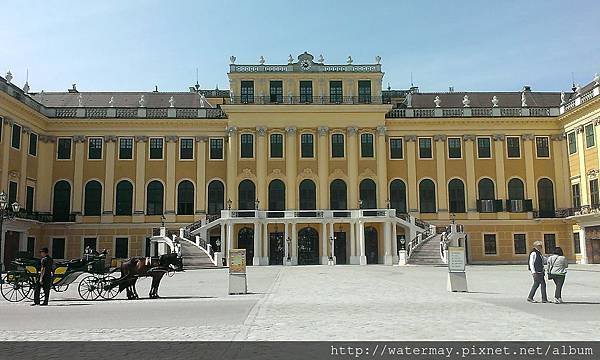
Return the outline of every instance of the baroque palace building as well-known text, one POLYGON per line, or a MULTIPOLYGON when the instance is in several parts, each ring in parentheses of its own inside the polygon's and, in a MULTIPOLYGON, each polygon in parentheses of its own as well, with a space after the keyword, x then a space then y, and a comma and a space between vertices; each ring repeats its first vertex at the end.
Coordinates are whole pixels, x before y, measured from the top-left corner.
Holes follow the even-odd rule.
POLYGON ((598 76, 589 84, 569 92, 534 92, 527 86, 517 92, 466 92, 420 93, 417 87, 406 90, 381 89, 383 76, 379 57, 371 64, 356 65, 349 56, 346 64, 330 65, 306 52, 282 65, 267 65, 262 57, 256 65, 237 65, 233 56, 229 67, 230 90, 203 90, 197 85, 184 92, 81 92, 74 86, 66 92, 30 92, 28 83, 23 90, 11 83, 11 73, 0 79, 0 189, 7 193, 9 204, 17 200, 23 208, 14 219, 4 223, 1 259, 7 265, 21 250, 33 253, 45 245, 57 259, 78 258, 86 247, 107 248, 114 259, 155 254, 151 237, 162 224, 221 255, 229 248, 247 248, 247 262, 256 265, 282 264, 288 255, 292 264, 325 264, 332 250, 338 264, 397 263, 399 249, 432 225, 443 227, 455 221, 464 226, 470 263, 524 263, 534 240, 543 240, 546 253, 560 245, 571 261, 600 263, 600 144, 600 85, 598 76))

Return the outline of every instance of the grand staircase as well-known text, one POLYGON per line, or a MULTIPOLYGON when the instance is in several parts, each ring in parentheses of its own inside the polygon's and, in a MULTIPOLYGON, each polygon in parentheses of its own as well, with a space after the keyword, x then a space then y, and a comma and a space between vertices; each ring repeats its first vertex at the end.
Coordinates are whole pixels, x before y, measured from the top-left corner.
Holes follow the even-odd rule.
POLYGON ((446 266, 442 260, 440 254, 440 243, 441 235, 438 234, 424 241, 420 246, 416 248, 410 256, 408 260, 408 264, 417 265, 442 266, 446 266))
POLYGON ((212 259, 206 252, 206 251, 187 239, 179 238, 179 243, 181 246, 181 253, 183 259, 184 269, 215 268, 219 266, 214 264, 212 259))

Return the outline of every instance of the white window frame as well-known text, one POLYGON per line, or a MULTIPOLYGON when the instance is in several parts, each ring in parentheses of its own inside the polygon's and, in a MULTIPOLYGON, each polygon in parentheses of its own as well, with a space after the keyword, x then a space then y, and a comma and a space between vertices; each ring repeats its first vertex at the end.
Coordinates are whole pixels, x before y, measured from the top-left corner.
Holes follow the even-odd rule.
POLYGON ((193 137, 188 137, 180 137, 178 142, 178 146, 179 160, 182 161, 195 161, 196 157, 195 156, 196 153, 195 148, 195 138, 193 137), (191 140, 192 142, 192 158, 190 159, 185 159, 181 158, 181 150, 182 140, 191 140))
POLYGON ((285 161, 286 151, 286 142, 285 133, 279 132, 280 131, 275 131, 273 132, 268 134, 268 158, 269 160, 280 161, 285 161), (280 157, 272 157, 271 154, 271 136, 276 134, 281 135, 282 137, 282 156, 280 157))
POLYGON ((534 138, 535 144, 535 153, 536 159, 541 159, 545 160, 550 159, 552 158, 551 147, 551 140, 549 136, 535 136, 535 140, 534 138), (548 156, 546 157, 540 157, 538 156, 537 145, 537 139, 540 138, 546 138, 548 141, 548 156))
POLYGON ((329 139, 329 146, 330 152, 329 150, 330 159, 335 161, 340 160, 346 160, 347 154, 347 142, 346 135, 344 132, 340 131, 335 131, 330 134, 329 139), (333 136, 336 135, 342 135, 343 139, 343 156, 341 157, 333 157, 333 136))
POLYGON ((104 150, 105 146, 103 137, 93 136, 87 138, 87 160, 90 161, 102 161, 104 158, 104 150), (100 158, 96 159, 91 159, 90 156, 90 150, 91 140, 97 140, 95 139, 100 139, 101 143, 101 147, 100 158))
POLYGON ((461 137, 457 136, 450 136, 446 138, 446 143, 447 159, 450 160, 462 160, 463 158, 463 141, 461 137), (449 140, 451 139, 457 139, 459 140, 460 148, 460 157, 450 157, 450 146, 449 148, 450 143, 449 140))
POLYGON ((148 160, 151 161, 163 161, 165 157, 165 138, 163 137, 157 136, 153 136, 148 138, 148 160), (155 159, 151 158, 151 140, 154 139, 161 139, 162 141, 162 145, 161 158, 157 158, 155 159))
POLYGON ((135 149, 136 147, 135 138, 131 136, 121 136, 123 137, 118 137, 117 142, 117 157, 119 161, 133 161, 135 156, 135 149), (131 158, 129 159, 125 158, 121 158, 121 151, 120 153, 121 145, 120 147, 122 138, 123 139, 131 139, 132 141, 131 158))
POLYGON ((488 160, 493 159, 494 157, 492 146, 492 141, 491 137, 487 136, 478 136, 477 138, 476 136, 475 148, 477 159, 488 160), (479 150, 479 139, 487 139, 489 140, 490 148, 490 157, 480 157, 479 150))
POLYGON ((255 134, 251 132, 246 131, 240 133, 238 139, 239 148, 238 151, 238 156, 239 160, 244 161, 251 161, 255 159, 256 157, 256 138, 255 134), (251 135, 252 137, 252 156, 250 157, 242 157, 242 142, 241 140, 243 135, 251 135))
POLYGON ((208 160, 211 161, 224 161, 225 159, 225 141, 223 137, 209 137, 208 142, 208 160), (222 154, 221 158, 212 158, 211 155, 211 140, 214 140, 212 139, 217 139, 221 140, 222 147, 221 150, 221 154, 222 154))
POLYGON ((422 137, 418 137, 416 143, 418 159, 421 160, 433 160, 434 158, 434 144, 433 137, 429 137, 426 136, 422 137), (425 158, 421 157, 420 146, 420 139, 429 139, 430 141, 431 157, 427 158, 426 156, 425 158))
POLYGON ((506 159, 511 160, 517 160, 522 158, 522 150, 521 137, 519 136, 514 136, 510 135, 505 137, 506 157, 506 159), (519 156, 517 157, 510 157, 509 154, 508 138, 516 138, 518 139, 519 149, 519 156))
POLYGON ((56 161, 72 161, 73 159, 74 142, 72 137, 58 137, 56 140, 56 161), (68 139, 70 142, 70 149, 69 158, 65 159, 63 159, 59 158, 59 144, 61 139, 68 139))

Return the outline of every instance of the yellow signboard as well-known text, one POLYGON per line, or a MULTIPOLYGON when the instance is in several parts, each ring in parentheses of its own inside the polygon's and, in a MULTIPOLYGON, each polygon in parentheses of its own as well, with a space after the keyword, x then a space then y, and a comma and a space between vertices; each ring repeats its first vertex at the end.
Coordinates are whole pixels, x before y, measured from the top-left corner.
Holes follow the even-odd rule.
POLYGON ((229 249, 229 274, 246 274, 246 249, 229 249))

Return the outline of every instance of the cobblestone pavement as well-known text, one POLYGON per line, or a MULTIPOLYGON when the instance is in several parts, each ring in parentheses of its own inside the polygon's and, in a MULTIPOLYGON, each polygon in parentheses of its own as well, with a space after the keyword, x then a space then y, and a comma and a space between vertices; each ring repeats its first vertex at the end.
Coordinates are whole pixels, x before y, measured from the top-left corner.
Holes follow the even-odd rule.
MULTIPOLYGON (((76 282, 64 293, 52 293, 49 307, 30 307, 28 302, 15 304, 0 300, 0 338, 7 340, 327 340, 539 340, 597 340, 600 324, 600 265, 571 265, 562 297, 566 304, 531 304, 524 301, 530 286, 530 277, 525 266, 472 266, 468 268, 469 293, 449 293, 446 289, 447 269, 437 267, 362 266, 248 267, 248 295, 228 296, 227 269, 186 271, 164 279, 160 291, 161 299, 126 300, 122 293, 113 301, 83 301, 78 298, 76 282)), ((145 279, 139 282, 138 293, 147 298, 150 281, 145 279)), ((551 300, 555 285, 548 283, 548 293, 551 300)))

